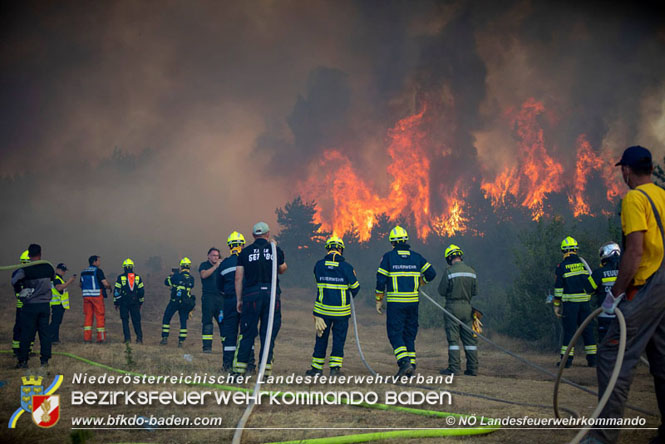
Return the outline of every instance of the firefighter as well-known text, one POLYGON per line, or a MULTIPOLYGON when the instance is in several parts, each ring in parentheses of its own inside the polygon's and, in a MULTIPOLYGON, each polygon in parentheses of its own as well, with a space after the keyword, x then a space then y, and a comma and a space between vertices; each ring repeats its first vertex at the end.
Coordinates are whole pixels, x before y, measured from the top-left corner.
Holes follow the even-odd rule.
MULTIPOLYGON (((471 305, 471 299, 477 295, 477 278, 475 270, 463 262, 463 250, 456 245, 452 244, 445 249, 444 256, 448 266, 447 274, 442 278, 438 288, 439 294, 445 298, 445 308, 470 328, 474 328, 474 321, 478 317, 471 305)), ((473 333, 462 327, 450 317, 445 318, 445 329, 448 346, 448 367, 439 372, 444 375, 459 374, 461 365, 460 340, 463 346, 466 358, 466 369, 463 374, 470 376, 476 376, 478 367, 477 348, 477 338, 473 333)))
MULTIPOLYGON (((269 241, 270 235, 269 226, 264 222, 259 222, 253 226, 254 243, 242 249, 238 257, 238 263, 236 268, 235 285, 237 300, 237 310, 240 314, 240 334, 238 340, 238 347, 233 365, 233 374, 244 374, 248 372, 249 359, 256 336, 260 334, 261 346, 260 355, 262 358, 269 319, 269 312, 272 280, 272 268, 273 260, 277 261, 277 274, 284 274, 287 269, 283 251, 276 246, 276 259, 272 254, 272 249, 269 241)), ((281 316, 279 279, 277 279, 275 292, 276 297, 270 345, 267 354, 267 361, 264 374, 270 375, 272 371, 274 343, 281 325, 281 316)))
POLYGON ((407 231, 399 225, 391 230, 389 237, 393 250, 384 254, 377 272, 376 297, 376 309, 379 314, 383 314, 383 300, 385 295, 387 306, 387 334, 394 351, 399 369, 395 377, 413 374, 416 367, 415 341, 418 328, 418 317, 419 287, 433 280, 436 276, 436 272, 429 262, 417 252, 410 250, 407 231))
MULTIPOLYGON (((578 243, 574 238, 568 236, 561 242, 561 251, 563 255, 563 260, 557 267, 555 273, 556 277, 553 302, 555 316, 562 319, 563 335, 563 343, 561 349, 561 358, 566 352, 567 346, 578 327, 590 313, 590 295, 594 293, 597 286, 590 274, 585 261, 577 255, 578 243)), ((597 346, 595 341, 592 324, 589 324, 582 334, 585 346, 585 351, 588 367, 596 367, 597 346)), ((572 365, 574 348, 564 366, 568 368, 572 365)))
POLYGON ((208 250, 207 260, 201 263, 198 270, 199 270, 202 286, 202 295, 201 299, 202 315, 202 349, 203 353, 212 353, 212 346, 214 326, 213 321, 217 324, 220 332, 220 336, 223 336, 222 329, 222 323, 220 316, 223 310, 223 300, 218 290, 217 286, 216 271, 221 264, 221 254, 218 248, 213 247, 208 250))
POLYGON ((100 343, 104 342, 106 338, 105 323, 105 311, 104 300, 107 296, 106 290, 111 288, 100 266, 101 262, 101 257, 94 255, 89 257, 89 267, 83 270, 80 277, 80 284, 82 291, 84 311, 84 342, 92 342, 93 317, 95 318, 97 326, 97 342, 100 343))
MULTIPOLYGON (((19 292, 15 292, 16 300, 16 310, 15 323, 13 328, 13 332, 12 349, 16 357, 18 357, 19 347, 20 349, 21 330, 20 317, 21 310, 23 306, 23 302, 21 298, 19 298, 19 292)), ((26 249, 20 256, 19 260, 21 264, 26 264, 30 262, 29 253, 26 249)), ((12 280, 18 271, 17 270, 12 273, 12 280)), ((31 351, 32 349, 32 343, 31 345, 31 351)))
POLYGON ((123 327, 124 343, 131 343, 131 336, 129 326, 129 320, 130 316, 136 336, 136 344, 142 344, 143 335, 141 325, 141 308, 144 301, 144 284, 140 276, 134 272, 134 262, 128 257, 123 263, 123 273, 118 276, 115 284, 114 297, 114 303, 116 311, 119 311, 123 327))
MULTIPOLYGON (((239 325, 239 314, 237 310, 237 300, 235 290, 235 277, 239 254, 246 242, 244 236, 237 231, 233 231, 227 238, 227 244, 230 250, 230 256, 223 260, 218 268, 217 279, 217 287, 223 298, 222 323, 223 365, 223 370, 230 372, 232 371, 234 357, 237 349, 237 345, 239 325)), ((253 348, 249 359, 248 368, 251 370, 254 366, 254 355, 253 348)))
MULTIPOLYGON (((600 306, 611 289, 617 278, 621 253, 621 250, 618 244, 614 242, 607 242, 600 247, 599 252, 601 267, 593 271, 592 277, 597 286, 595 294, 597 298, 595 306, 600 306)), ((616 315, 603 312, 598 316, 598 341, 602 342, 609 326, 616 317, 616 315)))
POLYGON ((187 322, 190 312, 195 308, 195 298, 191 291, 195 283, 194 279, 190 273, 191 260, 185 256, 180 262, 180 266, 179 270, 174 270, 171 275, 165 279, 165 285, 170 287, 171 291, 170 296, 170 301, 165 310, 163 318, 162 329, 162 337, 160 345, 166 345, 170 330, 170 322, 175 312, 179 312, 180 326, 178 347, 181 347, 187 336, 187 322))
MULTIPOLYGON (((12 277, 11 282, 14 289, 19 295, 23 302, 20 317, 21 338, 17 364, 16 368, 28 368, 28 362, 31 343, 37 331, 39 335, 41 356, 40 357, 42 367, 47 367, 51 354, 51 343, 49 331, 50 303, 52 296, 52 284, 55 278, 55 271, 49 263, 43 263, 19 269, 12 277)), ((31 244, 28 249, 30 262, 41 260, 41 246, 37 244, 31 244)))
POLYGON ((321 373, 324 365, 329 336, 332 330, 332 348, 329 363, 331 376, 340 375, 342 366, 344 353, 344 346, 348 329, 348 322, 351 312, 350 297, 355 297, 359 291, 359 286, 354 269, 343 257, 344 243, 342 239, 336 236, 332 236, 326 242, 325 246, 327 253, 325 257, 317 262, 314 268, 314 273, 317 285, 317 295, 315 300, 313 312, 316 334, 311 366, 306 375, 313 376, 321 373))
POLYGON ((49 327, 52 345, 60 344, 59 331, 64 315, 65 311, 70 309, 69 296, 67 287, 73 283, 78 274, 74 274, 66 281, 63 280, 68 269, 64 263, 59 263, 56 267, 55 273, 56 273, 52 289, 52 298, 50 302, 51 310, 51 322, 49 327))

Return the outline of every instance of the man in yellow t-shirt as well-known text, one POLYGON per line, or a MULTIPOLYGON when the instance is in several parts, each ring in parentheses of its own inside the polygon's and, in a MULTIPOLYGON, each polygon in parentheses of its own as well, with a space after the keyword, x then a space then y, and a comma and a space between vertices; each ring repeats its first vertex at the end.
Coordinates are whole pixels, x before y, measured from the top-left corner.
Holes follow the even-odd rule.
MULTIPOLYGON (((646 352, 654 378, 656 395, 661 415, 661 423, 658 437, 652 442, 665 442, 665 428, 662 423, 665 413, 665 267, 662 263, 664 254, 662 219, 665 215, 665 190, 652 183, 651 178, 653 167, 651 153, 645 147, 633 146, 626 149, 617 165, 621 167, 623 179, 631 189, 622 201, 621 217, 624 240, 624 249, 616 281, 602 304, 603 310, 608 314, 613 314, 618 303, 626 321, 627 342, 623 363, 616 385, 606 405, 598 417, 605 418, 622 418, 635 367, 642 353, 646 352)), ((615 319, 610 325, 598 351, 597 377, 599 398, 604 394, 617 358, 620 331, 618 323, 615 319)), ((592 430, 583 442, 592 443, 613 443, 618 439, 619 429, 604 429, 599 427, 592 430)))

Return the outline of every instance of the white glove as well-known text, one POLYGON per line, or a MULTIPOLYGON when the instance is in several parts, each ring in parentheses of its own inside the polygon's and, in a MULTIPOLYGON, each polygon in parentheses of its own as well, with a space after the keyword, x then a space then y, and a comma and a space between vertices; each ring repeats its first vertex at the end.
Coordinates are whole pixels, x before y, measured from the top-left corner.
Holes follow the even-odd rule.
POLYGON ((383 312, 383 300, 376 300, 376 310, 378 314, 382 314, 383 312))
POLYGON ((561 305, 554 305, 553 310, 554 308, 554 313, 557 318, 561 318, 562 316, 562 309, 561 305))
POLYGON ((625 295, 625 292, 621 294, 615 298, 610 291, 608 293, 602 304, 602 308, 605 313, 610 315, 614 314, 615 309, 619 303, 625 295))
POLYGON ((32 288, 23 288, 18 294, 18 298, 20 299, 24 299, 29 297, 33 294, 35 290, 32 288))
POLYGON ((324 319, 317 316, 314 316, 315 323, 316 335, 321 338, 327 326, 324 319))

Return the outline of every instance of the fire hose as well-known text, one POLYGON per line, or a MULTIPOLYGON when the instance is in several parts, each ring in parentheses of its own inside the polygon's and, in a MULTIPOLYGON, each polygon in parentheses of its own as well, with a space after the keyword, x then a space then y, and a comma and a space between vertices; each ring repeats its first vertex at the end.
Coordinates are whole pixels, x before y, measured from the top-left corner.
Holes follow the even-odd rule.
POLYGON ((257 380, 254 388, 253 395, 238 423, 232 440, 232 444, 240 444, 244 428, 255 407, 255 400, 260 392, 260 388, 267 364, 272 338, 272 334, 274 319, 277 284, 277 254, 275 241, 271 241, 272 265, 271 290, 270 299, 268 322, 262 353, 257 380))
MULTIPOLYGON (((599 414, 605 406, 611 395, 617 381, 623 362, 626 344, 626 324, 624 316, 620 309, 615 308, 615 312, 619 325, 620 332, 618 352, 613 371, 610 378, 606 389, 599 401, 597 406, 590 417, 592 422, 598 418, 599 414)), ((602 307, 599 307, 587 317, 574 334, 560 363, 554 387, 553 400, 554 413, 557 418, 560 418, 558 407, 558 389, 565 365, 564 365, 568 358, 574 345, 588 324, 603 311, 602 307)), ((592 426, 588 425, 578 431, 570 444, 578 444, 592 426)))

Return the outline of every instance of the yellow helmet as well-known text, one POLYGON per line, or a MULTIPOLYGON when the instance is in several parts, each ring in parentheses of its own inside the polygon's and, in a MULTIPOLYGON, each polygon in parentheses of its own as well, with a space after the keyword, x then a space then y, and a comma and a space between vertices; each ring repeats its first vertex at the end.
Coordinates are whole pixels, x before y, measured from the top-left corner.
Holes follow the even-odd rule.
POLYGON ((341 248, 342 249, 346 248, 343 241, 340 237, 332 235, 326 242, 325 247, 328 250, 341 248))
POLYGON ((20 263, 29 263, 30 261, 29 252, 30 251, 26 250, 20 255, 20 263))
POLYGON ((463 252, 461 248, 456 245, 452 244, 445 249, 444 256, 449 265, 450 264, 451 264, 454 257, 458 257, 463 258, 463 252))
POLYGON ((240 233, 236 231, 234 231, 228 236, 227 241, 227 245, 230 247, 245 245, 245 240, 244 236, 240 233))
POLYGON ((122 265, 123 265, 123 268, 129 269, 133 269, 134 267, 134 263, 132 259, 128 258, 126 259, 125 259, 122 265))
POLYGON ((567 252, 576 251, 578 250, 578 242, 573 238, 569 236, 568 235, 561 243, 561 251, 565 253, 567 252))
POLYGON ((406 230, 400 226, 399 225, 394 228, 390 231, 389 238, 390 242, 404 242, 408 240, 408 234, 406 230))
POLYGON ((188 270, 191 266, 191 261, 189 258, 185 257, 181 259, 180 263, 180 267, 183 268, 188 268, 188 270))

